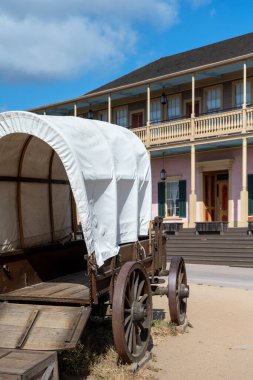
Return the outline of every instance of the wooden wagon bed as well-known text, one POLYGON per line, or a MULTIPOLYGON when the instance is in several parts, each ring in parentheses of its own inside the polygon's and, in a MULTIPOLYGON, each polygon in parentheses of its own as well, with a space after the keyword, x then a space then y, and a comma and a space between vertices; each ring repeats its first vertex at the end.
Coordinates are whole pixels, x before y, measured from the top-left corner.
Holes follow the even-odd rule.
POLYGON ((0 301, 31 301, 47 303, 68 303, 73 304, 86 305, 89 301, 89 278, 85 271, 81 271, 64 276, 48 281, 29 286, 6 293, 0 295, 0 301))

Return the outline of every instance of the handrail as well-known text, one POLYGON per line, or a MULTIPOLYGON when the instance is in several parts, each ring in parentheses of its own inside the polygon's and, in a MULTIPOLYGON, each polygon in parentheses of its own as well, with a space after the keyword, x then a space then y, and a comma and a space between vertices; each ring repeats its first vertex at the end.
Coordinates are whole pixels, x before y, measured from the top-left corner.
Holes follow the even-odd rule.
POLYGON ((253 130, 253 107, 247 107, 246 109, 238 108, 224 111, 197 116, 193 118, 183 118, 159 123, 154 125, 131 129, 142 141, 147 146, 154 146, 184 141, 207 138, 216 136, 217 137, 224 135, 247 132, 253 130))

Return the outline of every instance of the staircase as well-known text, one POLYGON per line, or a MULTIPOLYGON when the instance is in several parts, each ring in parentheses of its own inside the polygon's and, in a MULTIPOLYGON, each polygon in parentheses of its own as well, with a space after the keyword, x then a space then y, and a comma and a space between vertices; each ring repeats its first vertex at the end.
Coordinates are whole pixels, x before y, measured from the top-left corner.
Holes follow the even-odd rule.
POLYGON ((188 263, 211 264, 244 267, 253 267, 253 235, 247 235, 247 228, 230 228, 223 235, 215 234, 195 234, 195 229, 183 229, 176 235, 167 235, 167 242, 166 247, 167 259, 170 260, 171 256, 183 256, 187 264, 188 263))

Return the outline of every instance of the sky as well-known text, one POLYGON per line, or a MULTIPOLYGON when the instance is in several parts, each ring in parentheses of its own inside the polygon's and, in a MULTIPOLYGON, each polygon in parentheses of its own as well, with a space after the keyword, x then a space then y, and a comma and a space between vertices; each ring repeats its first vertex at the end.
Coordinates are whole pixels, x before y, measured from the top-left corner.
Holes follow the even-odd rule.
POLYGON ((88 0, 0 0, 0 112, 10 110, 23 110, 77 97, 163 56, 167 56, 247 33, 252 32, 253 0, 88 0))

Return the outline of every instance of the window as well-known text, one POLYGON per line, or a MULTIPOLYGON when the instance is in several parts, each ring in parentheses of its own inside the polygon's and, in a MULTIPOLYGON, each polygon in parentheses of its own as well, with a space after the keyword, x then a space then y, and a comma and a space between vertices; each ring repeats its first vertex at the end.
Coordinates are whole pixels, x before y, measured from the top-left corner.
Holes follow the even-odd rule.
MULTIPOLYGON (((239 107, 243 105, 243 82, 238 82, 234 84, 234 105, 237 107, 239 107)), ((250 88, 251 82, 249 81, 247 81, 246 90, 246 103, 249 104, 251 103, 251 93, 250 88)))
POLYGON ((120 108, 115 111, 115 120, 116 118, 115 122, 116 124, 124 127, 127 127, 127 108, 120 108))
POLYGON ((107 122, 108 120, 108 111, 106 110, 102 110, 104 111, 99 111, 98 114, 98 120, 107 122))
POLYGON ((167 211, 166 213, 168 217, 177 216, 179 216, 179 181, 168 181, 166 184, 166 207, 167 211))
POLYGON ((180 95, 175 95, 173 96, 169 96, 168 99, 168 118, 170 119, 179 118, 181 115, 181 99, 180 95))
POLYGON ((161 120, 161 105, 159 100, 155 100, 157 101, 152 101, 150 105, 150 122, 153 123, 159 123, 161 120))
POLYGON ((217 111, 221 109, 221 88, 220 86, 217 86, 213 87, 206 89, 206 111, 208 112, 212 112, 217 111))
POLYGON ((186 180, 179 180, 175 178, 169 178, 166 182, 164 181, 158 182, 158 215, 162 217, 178 217, 176 216, 182 217, 186 217, 186 198, 187 194, 186 189, 186 180))

